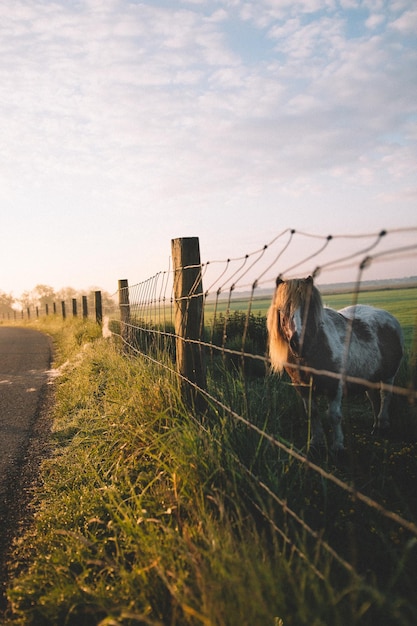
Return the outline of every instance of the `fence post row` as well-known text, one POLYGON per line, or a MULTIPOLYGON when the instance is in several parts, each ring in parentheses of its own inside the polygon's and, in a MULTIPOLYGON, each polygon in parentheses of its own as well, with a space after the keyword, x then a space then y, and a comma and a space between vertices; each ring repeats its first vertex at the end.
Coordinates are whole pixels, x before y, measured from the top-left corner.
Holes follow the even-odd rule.
POLYGON ((95 291, 94 297, 95 303, 95 315, 97 324, 102 325, 103 318, 102 303, 102 296, 101 291, 95 291))
POLYGON ((88 307, 87 296, 83 295, 82 298, 82 313, 83 319, 89 318, 88 317, 88 307))
POLYGON ((176 356, 177 370, 181 377, 181 387, 184 398, 187 402, 203 404, 203 399, 196 388, 206 389, 206 368, 204 351, 200 343, 204 324, 203 290, 199 241, 197 237, 173 239, 171 243, 174 274, 175 325, 176 341, 176 356), (196 387, 190 386, 189 382, 196 387))
MULTIPOLYGON (((95 315, 96 322, 101 326, 103 319, 102 295, 101 291, 94 291, 95 315)), ((88 319, 88 298, 86 295, 82 295, 82 315, 84 319, 88 319)), ((71 304, 73 317, 78 317, 78 303, 76 298, 71 298, 71 304)), ((66 303, 63 299, 61 302, 61 311, 63 319, 65 320, 67 314, 66 303)), ((50 305, 45 302, 45 315, 49 317, 50 311, 50 305)), ((41 309, 37 304, 34 308, 37 319, 41 313, 41 309)), ((27 319, 30 320, 31 316, 31 307, 27 305, 26 310, 27 319)), ((55 301, 52 304, 53 315, 57 315, 57 305, 55 301)), ((21 318, 24 319, 25 313, 23 308, 21 311, 21 318)), ((16 320, 16 312, 13 313, 16 320)))
POLYGON ((125 342, 129 342, 130 332, 130 311, 129 294, 128 279, 120 279, 118 282, 119 306, 120 310, 120 324, 121 322, 120 333, 122 338, 125 342))

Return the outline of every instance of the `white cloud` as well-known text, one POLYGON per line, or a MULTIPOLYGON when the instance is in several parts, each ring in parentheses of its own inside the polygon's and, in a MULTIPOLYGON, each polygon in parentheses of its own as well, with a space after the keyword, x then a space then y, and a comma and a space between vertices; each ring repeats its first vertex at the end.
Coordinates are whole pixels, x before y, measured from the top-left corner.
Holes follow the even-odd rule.
POLYGON ((417 29, 417 10, 416 8, 406 11, 392 23, 392 28, 398 31, 403 34, 408 35, 415 36, 417 29))
POLYGON ((417 98, 416 49, 408 37, 417 15, 411 3, 378 1, 365 3, 310 0, 276 2, 271 0, 207 2, 135 3, 113 2, 46 3, 17 1, 0 5, 0 172, 2 201, 28 211, 34 206, 56 224, 62 217, 46 207, 53 200, 71 210, 92 231, 96 211, 113 212, 133 220, 140 211, 160 211, 167 229, 192 223, 192 213, 198 206, 208 217, 200 222, 209 229, 217 214, 233 223, 236 206, 249 213, 255 204, 265 222, 274 203, 324 197, 327 185, 359 185, 376 198, 387 197, 390 184, 400 193, 408 188, 417 159, 414 110, 417 98), (231 36, 243 23, 256 51, 244 51, 231 36), (348 3, 358 23, 348 23, 353 14, 343 12, 348 3))
POLYGON ((370 29, 374 29, 381 25, 385 22, 385 16, 382 14, 371 14, 367 20, 365 21, 365 25, 370 29))

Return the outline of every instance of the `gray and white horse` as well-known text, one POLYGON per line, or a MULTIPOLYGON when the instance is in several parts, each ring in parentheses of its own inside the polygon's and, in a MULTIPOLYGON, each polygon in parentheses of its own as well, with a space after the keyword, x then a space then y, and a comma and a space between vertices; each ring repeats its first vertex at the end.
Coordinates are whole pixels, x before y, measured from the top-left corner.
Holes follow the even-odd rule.
MULTIPOLYGON (((365 305, 350 306, 338 311, 323 306, 321 296, 312 278, 285 281, 277 279, 276 287, 267 318, 267 326, 269 337, 269 352, 272 369, 280 373, 285 369, 303 400, 305 409, 311 413, 312 446, 319 447, 324 445, 325 440, 316 402, 315 395, 326 395, 329 401, 329 415, 333 424, 333 451, 344 449, 343 431, 341 426, 343 393, 359 387, 360 383, 346 381, 346 377, 365 380, 374 383, 392 384, 403 356, 403 339, 400 325, 396 318, 386 311, 365 305)), ((389 425, 388 407, 391 394, 388 389, 368 389, 367 393, 374 411, 374 431, 386 429, 389 425)))

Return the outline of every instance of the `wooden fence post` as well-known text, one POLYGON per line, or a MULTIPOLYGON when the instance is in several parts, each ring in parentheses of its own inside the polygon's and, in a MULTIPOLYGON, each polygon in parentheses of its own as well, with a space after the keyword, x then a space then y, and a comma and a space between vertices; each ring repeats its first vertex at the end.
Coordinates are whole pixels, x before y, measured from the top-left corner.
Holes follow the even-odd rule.
POLYGON ((199 241, 197 237, 173 239, 171 243, 174 275, 175 322, 177 370, 181 378, 181 383, 184 399, 192 404, 198 403, 199 408, 203 408, 204 401, 197 388, 206 389, 206 372, 204 348, 200 344, 204 326, 203 292, 199 241))
POLYGON ((45 313, 47 317, 49 314, 49 307, 48 303, 45 303, 45 313))
POLYGON ((84 319, 88 318, 88 304, 87 297, 88 296, 84 295, 82 297, 82 314, 84 319))
POLYGON ((101 291, 95 291, 95 310, 96 320, 97 324, 102 325, 103 318, 102 305, 102 296, 101 291))
POLYGON ((76 298, 72 298, 72 309, 73 317, 77 317, 78 312, 77 309, 77 300, 76 298))
POLYGON ((118 282, 119 304, 120 310, 120 333, 123 340, 128 343, 130 336, 130 309, 129 294, 128 279, 120 279, 118 282))
POLYGON ((66 310, 65 301, 61 301, 62 316, 65 321, 66 318, 66 310))

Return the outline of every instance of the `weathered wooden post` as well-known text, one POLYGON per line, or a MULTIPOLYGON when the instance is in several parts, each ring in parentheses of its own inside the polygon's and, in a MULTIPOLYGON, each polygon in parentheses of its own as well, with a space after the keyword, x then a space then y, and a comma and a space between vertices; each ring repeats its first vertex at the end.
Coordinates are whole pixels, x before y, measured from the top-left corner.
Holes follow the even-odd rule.
POLYGON ((199 240, 196 236, 188 238, 180 238, 172 240, 172 254, 174 274, 175 321, 177 370, 181 379, 181 386, 184 398, 188 402, 202 409, 205 403, 198 389, 206 390, 206 372, 204 348, 201 343, 204 321, 203 292, 199 240))
POLYGON ((73 317, 77 317, 78 312, 77 309, 77 300, 76 298, 72 298, 72 309, 73 317))
POLYGON ((84 295, 82 297, 82 315, 84 319, 88 318, 88 304, 87 297, 88 296, 84 295))
POLYGON ((62 316, 65 321, 66 318, 66 310, 65 301, 61 301, 62 316))
POLYGON ((30 308, 28 305, 27 310, 27 317, 29 321, 31 316, 30 313, 30 308))
POLYGON ((57 309, 56 302, 53 302, 53 312, 55 316, 57 312, 57 309))
POLYGON ((49 307, 48 303, 45 303, 45 313, 47 317, 49 314, 49 307))
POLYGON ((102 305, 102 296, 101 291, 95 291, 95 312, 96 320, 97 324, 102 325, 103 318, 102 305))
POLYGON ((128 279, 120 279, 118 282, 119 304, 120 310, 120 333, 123 340, 127 343, 129 343, 130 334, 130 309, 129 294, 128 279))

